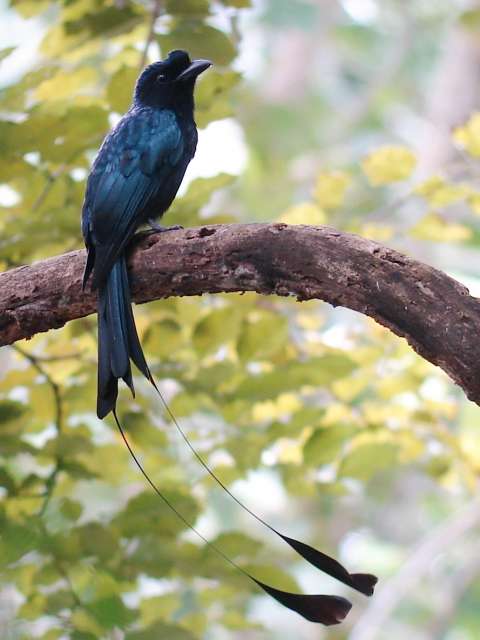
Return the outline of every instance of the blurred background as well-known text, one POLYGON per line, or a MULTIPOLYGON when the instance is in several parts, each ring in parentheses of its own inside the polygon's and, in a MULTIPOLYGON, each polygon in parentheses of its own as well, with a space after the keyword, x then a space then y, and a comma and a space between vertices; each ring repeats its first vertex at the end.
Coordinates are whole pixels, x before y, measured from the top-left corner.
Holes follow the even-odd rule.
MULTIPOLYGON (((119 411, 131 442, 151 476, 203 534, 259 578, 281 588, 346 595, 355 605, 344 623, 328 630, 308 623, 261 594, 205 547, 166 509, 141 478, 111 422, 95 418, 96 319, 90 316, 0 351, 0 636, 5 639, 216 640, 319 640, 477 640, 480 636, 480 499, 477 495, 480 463, 480 412, 441 371, 420 358, 403 341, 359 314, 317 302, 304 303, 248 294, 169 299, 134 308, 148 360, 172 409, 198 449, 231 490, 275 526, 336 556, 352 570, 375 572, 380 580, 374 598, 363 598, 306 566, 213 486, 175 431, 148 385, 138 379, 135 402, 123 389, 119 411)), ((86 175, 103 136, 129 106, 135 79, 144 65, 178 47, 216 63, 197 86, 198 151, 178 198, 165 218, 165 224, 273 221, 329 225, 383 242, 443 270, 466 284, 474 296, 480 289, 480 3, 464 0, 56 0, 0 0, 0 263, 3 270, 82 246, 79 221, 86 175)))

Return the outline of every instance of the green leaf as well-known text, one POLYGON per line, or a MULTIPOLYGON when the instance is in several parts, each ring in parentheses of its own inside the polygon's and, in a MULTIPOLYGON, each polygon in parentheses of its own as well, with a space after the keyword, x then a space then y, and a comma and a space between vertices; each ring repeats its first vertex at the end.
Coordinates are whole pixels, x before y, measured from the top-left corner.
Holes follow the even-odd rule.
POLYGON ((72 478, 77 479, 93 479, 97 477, 97 475, 83 464, 77 461, 71 460, 62 460, 62 470, 68 473, 72 478))
POLYGON ((47 597, 40 593, 35 593, 24 602, 17 612, 19 619, 34 620, 44 615, 47 604, 47 597))
POLYGON ((170 640, 199 640, 199 637, 194 635, 189 631, 177 626, 166 624, 159 622, 142 631, 130 632, 125 636, 125 640, 158 640, 164 638, 170 640))
POLYGON ((101 625, 96 621, 94 616, 87 611, 86 608, 76 608, 70 616, 70 622, 76 630, 78 639, 85 640, 96 639, 104 636, 104 631, 101 625))
MULTIPOLYGON (((205 224, 206 220, 201 215, 201 210, 204 205, 208 203, 213 193, 219 189, 232 183, 235 177, 224 173, 208 178, 200 178, 193 180, 190 184, 186 194, 182 197, 177 198, 169 211, 169 216, 176 222, 185 226, 189 226, 201 224, 205 224)), ((217 221, 209 217, 208 222, 213 224, 217 221)))
POLYGON ((303 363, 299 362, 294 362, 286 366, 267 373, 256 375, 248 375, 235 391, 235 398, 240 399, 245 398, 253 402, 273 398, 286 391, 297 390, 304 386, 324 386, 350 373, 355 367, 354 361, 342 354, 330 354, 320 357, 311 359, 303 363))
POLYGON ((218 396, 222 396, 224 391, 228 388, 238 374, 237 366, 230 361, 223 360, 207 366, 200 367, 193 379, 189 379, 183 380, 184 387, 189 393, 201 391, 205 392, 213 401, 218 396))
POLYGON ((453 460, 451 456, 446 454, 437 454, 439 455, 432 456, 424 466, 426 473, 435 478, 440 478, 446 474, 451 468, 453 463, 453 460))
POLYGON ((246 360, 267 358, 282 348, 288 340, 288 323, 286 318, 278 314, 263 312, 257 316, 256 320, 245 323, 241 332, 237 345, 238 353, 241 359, 246 360))
POLYGON ((26 18, 30 18, 39 14, 46 10, 50 5, 50 0, 10 0, 10 4, 22 17, 26 18))
POLYGON ((201 412, 209 412, 214 410, 215 405, 208 393, 199 394, 197 393, 178 392, 170 402, 170 407, 173 413, 177 418, 201 412))
POLYGON ((63 25, 67 35, 76 35, 84 32, 93 37, 104 36, 108 34, 111 36, 117 33, 125 32, 132 29, 135 25, 140 23, 145 18, 143 7, 138 4, 129 3, 127 6, 109 6, 97 8, 93 11, 84 13, 78 20, 67 20, 63 25))
MULTIPOLYGON (((115 518, 115 523, 120 529, 123 536, 132 538, 146 534, 152 534, 170 538, 176 535, 185 528, 185 524, 165 505, 157 495, 150 491, 145 491, 129 501, 125 510, 115 518)), ((192 496, 181 493, 179 489, 166 489, 161 491, 175 508, 193 524, 199 511, 197 505, 192 496)))
POLYGON ((223 345, 235 339, 239 329, 241 318, 236 314, 232 314, 232 309, 228 306, 224 308, 213 310, 196 325, 192 338, 193 344, 196 350, 203 355, 214 352, 223 345))
POLYGON ((195 102, 195 118, 200 128, 204 128, 211 121, 228 117, 234 114, 231 98, 231 90, 238 84, 241 79, 241 75, 233 71, 226 71, 222 72, 210 69, 198 84, 196 91, 195 102))
POLYGON ((152 322, 149 326, 142 341, 145 351, 151 353, 158 358, 165 358, 176 352, 180 347, 183 341, 182 328, 179 323, 172 319, 168 318, 156 322, 152 322))
POLYGON ((107 98, 109 102, 109 106, 111 110, 119 113, 123 113, 127 111, 132 101, 133 92, 138 73, 138 69, 132 67, 122 66, 112 76, 107 88, 107 98))
POLYGON ((176 593, 167 593, 167 594, 150 598, 143 599, 139 605, 141 620, 147 626, 158 620, 170 618, 175 611, 180 607, 180 596, 176 593))
POLYGON ((5 47, 7 48, 0 49, 0 63, 12 53, 16 48, 15 46, 10 46, 12 47, 5 47))
POLYGON ((117 626, 123 629, 136 619, 135 613, 124 605, 120 597, 112 595, 112 596, 95 601, 87 606, 86 610, 93 615, 96 621, 106 629, 111 629, 117 626))
POLYGON ((79 454, 88 453, 94 448, 90 438, 85 434, 72 432, 74 433, 62 433, 57 437, 50 440, 44 448, 44 453, 57 457, 64 458, 73 458, 79 454))
POLYGON ((256 565, 244 565, 245 570, 254 577, 261 581, 278 589, 294 592, 299 592, 299 587, 295 579, 281 569, 272 565, 254 564, 256 565))
MULTIPOLYGON (((64 635, 64 629, 62 628, 51 628, 44 634, 40 636, 38 636, 39 640, 57 640, 63 637, 64 635)), ((75 634, 71 636, 72 640, 75 640, 76 637, 75 634)), ((79 640, 78 637, 77 640, 79 640)))
POLYGON ((77 501, 73 500, 69 498, 64 498, 61 504, 60 509, 60 513, 70 520, 75 521, 79 518, 83 511, 83 507, 81 503, 77 501))
POLYGON ((242 630, 255 629, 259 629, 260 625, 257 623, 249 621, 247 618, 238 611, 230 609, 222 616, 221 621, 222 625, 229 629, 240 631, 242 630))
POLYGON ((113 527, 101 524, 97 522, 90 522, 76 529, 81 550, 84 556, 91 557, 89 556, 97 557, 101 562, 105 562, 117 553, 119 548, 120 543, 118 534, 113 527))
POLYGON ((461 25, 473 31, 477 31, 480 25, 480 9, 471 9, 463 12, 460 16, 459 21, 461 25))
POLYGON ((2 532, 2 536, 0 540, 0 565, 3 567, 18 560, 30 551, 36 548, 40 541, 41 537, 35 523, 32 519, 28 524, 20 524, 9 521, 3 522, 1 526, 2 532))
POLYGON ((331 425, 316 429, 304 445, 304 456, 305 462, 309 465, 319 466, 333 462, 341 451, 345 442, 353 436, 357 430, 355 427, 348 425, 331 425))
POLYGON ((236 54, 235 46, 229 37, 222 31, 204 23, 202 21, 193 19, 179 21, 168 34, 158 35, 158 40, 163 53, 178 48, 187 50, 193 58, 206 58, 218 65, 228 65, 234 58, 236 54))
POLYGON ((8 493, 13 495, 16 491, 16 484, 14 480, 5 467, 1 466, 0 469, 0 486, 8 492, 8 493))
POLYGON ((215 176, 207 178, 197 178, 191 182, 185 195, 179 199, 179 204, 181 207, 192 206, 196 208, 200 208, 207 204, 214 193, 220 189, 230 185, 235 180, 235 176, 225 173, 220 173, 215 176))
POLYGON ((237 560, 250 557, 256 554, 262 546, 260 542, 242 533, 236 532, 228 532, 218 535, 213 542, 218 548, 229 557, 237 560))
POLYGON ((253 469, 259 465, 263 449, 269 440, 266 434, 260 432, 255 430, 245 430, 240 437, 235 438, 226 441, 224 446, 231 454, 235 461, 236 467, 241 470, 253 469))
POLYGON ((0 432, 0 449, 2 453, 2 456, 14 456, 20 453, 25 453, 34 454, 38 452, 36 448, 24 441, 17 436, 2 435, 0 432))
POLYGON ((26 412, 27 408, 23 403, 8 399, 0 400, 0 424, 4 424, 17 419, 22 416, 26 412))
POLYGON ((289 417, 288 422, 273 422, 268 428, 268 433, 272 439, 283 437, 292 437, 299 436, 307 427, 311 428, 321 424, 321 421, 325 413, 325 409, 314 407, 303 406, 300 410, 296 411, 289 417))
POLYGON ((185 17, 195 17, 199 18, 208 16, 210 12, 210 4, 209 0, 181 0, 181 3, 177 0, 166 0, 165 11, 172 15, 185 17))
MULTIPOLYGON (((45 66, 25 74, 23 78, 18 82, 0 90, 0 103, 5 111, 23 111, 26 100, 30 97, 32 90, 42 82, 55 74, 57 69, 55 65, 50 65, 46 64, 45 66)), ((2 126, 2 122, 0 122, 0 130, 2 126)))
POLYGON ((166 434, 154 424, 146 413, 139 411, 128 411, 120 415, 120 421, 129 437, 131 437, 138 446, 145 450, 151 449, 153 446, 157 449, 164 449, 167 445, 167 441, 166 434))
POLYGON ((252 0, 221 0, 222 4, 233 7, 238 8, 248 8, 248 7, 252 6, 252 0))
POLYGON ((371 443, 361 444, 352 449, 342 460, 338 472, 338 477, 351 477, 365 482, 372 478, 376 473, 386 470, 390 468, 397 463, 399 451, 399 446, 392 442, 373 442, 371 443))
POLYGON ((69 609, 75 606, 75 601, 73 595, 71 591, 66 589, 60 589, 52 593, 47 596, 47 600, 45 608, 45 613, 52 615, 56 615, 63 610, 69 609))

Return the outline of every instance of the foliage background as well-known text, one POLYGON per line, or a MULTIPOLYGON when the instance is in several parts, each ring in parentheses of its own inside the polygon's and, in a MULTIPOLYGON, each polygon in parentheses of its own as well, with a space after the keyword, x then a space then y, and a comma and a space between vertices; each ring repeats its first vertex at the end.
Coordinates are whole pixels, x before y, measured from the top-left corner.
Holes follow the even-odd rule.
MULTIPOLYGON (((415 355, 404 342, 355 313, 321 304, 231 295, 159 301, 135 309, 147 355, 175 414, 219 476, 275 526, 338 556, 350 568, 375 572, 381 577, 376 597, 367 601, 304 566, 224 497, 192 459, 146 384, 139 380, 136 401, 123 392, 119 409, 129 436, 149 473, 199 528, 231 556, 277 586, 345 594, 356 603, 344 625, 327 631, 311 625, 266 599, 197 542, 146 487, 112 425, 95 418, 96 319, 87 318, 1 351, 0 406, 0 633, 2 638, 170 640, 290 638, 472 640, 480 636, 478 605, 480 593, 478 470, 480 463, 479 412, 441 372, 415 355)), ((0 67, 0 263, 6 269, 81 246, 79 219, 86 172, 107 129, 128 107, 134 81, 143 63, 180 46, 216 62, 197 87, 197 122, 204 130, 189 184, 168 214, 167 223, 189 224, 253 220, 323 223, 374 238, 442 268, 478 291, 480 116, 474 116, 479 105, 480 9, 475 2, 368 0, 222 0, 139 1, 127 0, 4 0, 0 5, 1 42, 0 67)))

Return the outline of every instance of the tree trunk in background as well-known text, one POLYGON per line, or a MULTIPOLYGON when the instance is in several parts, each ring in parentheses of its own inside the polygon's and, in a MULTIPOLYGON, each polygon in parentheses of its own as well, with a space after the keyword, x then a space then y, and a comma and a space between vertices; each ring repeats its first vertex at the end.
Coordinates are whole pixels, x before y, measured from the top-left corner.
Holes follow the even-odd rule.
MULTIPOLYGON (((419 138, 417 177, 420 181, 439 173, 460 181, 465 179, 465 170, 473 165, 464 163, 452 140, 452 133, 455 128, 468 120, 469 116, 480 107, 480 38, 477 30, 456 22, 447 34, 436 73, 428 91, 425 109, 425 127, 419 138)), ((475 278, 480 269, 480 262, 478 251, 467 247, 442 243, 441 247, 437 244, 422 249, 422 254, 425 260, 434 265, 441 265, 447 272, 455 274, 469 272, 475 278)), ((455 218, 455 209, 451 208, 446 216, 455 218)), ((480 2, 471 7, 480 9, 480 2)), ((457 213, 462 214, 461 205, 457 213)))
POLYGON ((466 121, 471 113, 480 105, 480 40, 476 31, 456 23, 447 36, 436 74, 430 87, 426 107, 426 124, 419 153, 419 173, 423 178, 445 169, 456 154, 451 138, 452 129, 466 121))

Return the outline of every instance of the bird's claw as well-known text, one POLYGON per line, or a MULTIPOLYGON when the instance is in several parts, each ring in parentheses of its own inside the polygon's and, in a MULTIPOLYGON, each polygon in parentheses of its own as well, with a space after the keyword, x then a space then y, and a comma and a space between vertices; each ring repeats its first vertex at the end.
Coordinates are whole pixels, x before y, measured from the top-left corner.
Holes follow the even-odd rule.
POLYGON ((166 227, 163 226, 158 223, 153 219, 148 219, 148 223, 150 226, 153 232, 157 232, 160 233, 177 230, 182 230, 184 226, 178 225, 174 225, 166 227))

